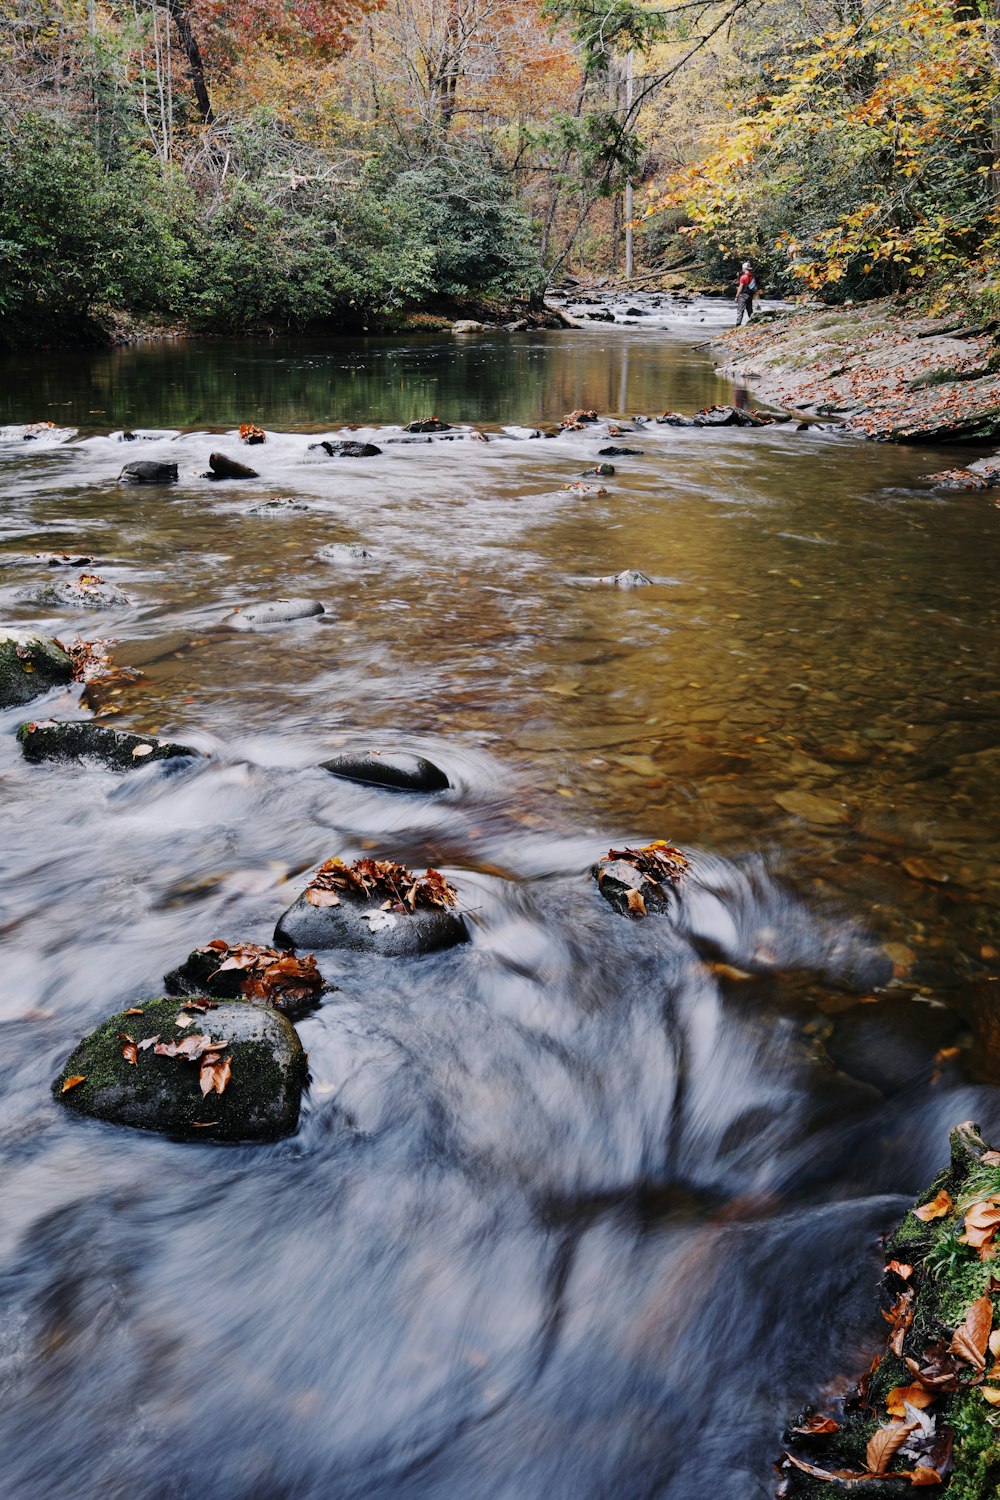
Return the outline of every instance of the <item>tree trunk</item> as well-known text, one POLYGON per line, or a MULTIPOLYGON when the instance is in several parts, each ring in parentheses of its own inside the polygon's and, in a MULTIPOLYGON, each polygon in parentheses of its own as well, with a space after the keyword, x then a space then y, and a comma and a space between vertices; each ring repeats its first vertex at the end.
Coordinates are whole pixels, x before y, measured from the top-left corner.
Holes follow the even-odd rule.
POLYGON ((200 116, 205 125, 211 125, 215 119, 205 78, 204 67, 198 43, 193 33, 183 0, 165 0, 166 8, 174 23, 189 65, 191 80, 200 116))

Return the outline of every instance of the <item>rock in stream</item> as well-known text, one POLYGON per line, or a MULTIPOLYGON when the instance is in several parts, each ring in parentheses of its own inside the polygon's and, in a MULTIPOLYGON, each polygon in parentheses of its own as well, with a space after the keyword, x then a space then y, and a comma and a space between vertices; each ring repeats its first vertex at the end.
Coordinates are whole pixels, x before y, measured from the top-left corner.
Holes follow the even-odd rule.
POLYGON ((338 777, 400 791, 428 793, 447 789, 450 784, 446 775, 438 766, 423 756, 404 751, 372 749, 366 752, 345 752, 321 763, 321 768, 338 777))
POLYGON ((73 671, 71 659, 54 640, 39 636, 29 631, 2 629, 0 633, 0 708, 19 706, 59 685, 67 684, 72 678, 73 671))
POLYGON ((47 760, 96 760, 111 770, 124 771, 133 770, 152 761, 186 758, 200 758, 200 752, 190 747, 148 736, 137 735, 88 720, 55 722, 51 721, 23 723, 16 733, 25 759, 32 762, 47 760))

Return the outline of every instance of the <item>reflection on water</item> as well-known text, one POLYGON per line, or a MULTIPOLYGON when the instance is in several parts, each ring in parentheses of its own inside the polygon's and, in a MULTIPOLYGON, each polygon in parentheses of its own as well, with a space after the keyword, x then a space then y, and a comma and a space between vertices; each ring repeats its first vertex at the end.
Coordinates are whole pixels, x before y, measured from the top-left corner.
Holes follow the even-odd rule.
MULTIPOLYGON (((965 1043, 996 966, 997 511, 980 497, 935 497, 919 483, 941 457, 791 430, 589 429, 550 440, 529 434, 577 405, 633 416, 731 399, 686 331, 643 328, 337 345, 211 343, 20 363, 1 387, 3 421, 51 420, 81 429, 75 439, 0 442, 2 557, 58 547, 86 551, 135 604, 106 614, 55 612, 29 598, 45 569, 0 567, 3 620, 117 639, 116 657, 144 675, 100 699, 112 722, 173 734, 212 753, 180 777, 152 765, 125 779, 92 767, 24 766, 12 736, 21 712, 0 715, 2 992, 0 1421, 9 1494, 93 1497, 536 1497, 765 1497, 783 1420, 817 1382, 862 1359, 881 1233, 944 1157, 948 1125, 969 1116, 1000 1129, 995 1088, 966 1081, 971 1054, 934 1066, 940 1046, 965 1043), (163 971, 209 937, 266 941, 304 870, 330 854, 372 851, 447 868, 474 925, 469 948, 410 962, 323 955, 338 990, 301 1028, 313 1079, 299 1135, 267 1149, 187 1147, 62 1116, 46 1087, 75 1040, 109 1011, 159 991, 163 971), (672 918, 629 923, 600 901, 587 868, 612 843, 660 834, 692 850, 693 876, 672 918), (336 748, 377 743, 420 749, 447 768, 453 789, 429 802, 337 781, 315 767, 336 748), (326 615, 256 635, 227 629, 233 607, 289 592, 321 599, 326 615), (332 460, 308 443, 355 421, 384 451, 374 460, 332 460), (119 488, 115 476, 134 457, 177 461, 181 482, 168 491, 119 488), (432 412, 490 436, 394 444, 402 422, 432 412), (566 490, 609 442, 640 449, 589 495, 566 490), (200 479, 213 449, 252 461, 260 479, 224 485, 200 479), (886 944, 898 977, 873 1005, 868 961, 874 937, 886 944), (331 541, 362 542, 372 557, 330 564, 316 555, 331 541), (654 585, 624 593, 594 580, 639 567, 654 585), (248 419, 268 428, 266 445, 242 451, 233 427, 248 419), (121 427, 162 434, 124 445, 121 427), (278 497, 306 506, 254 512, 278 497)), ((45 699, 35 713, 77 713, 75 691, 45 699)))

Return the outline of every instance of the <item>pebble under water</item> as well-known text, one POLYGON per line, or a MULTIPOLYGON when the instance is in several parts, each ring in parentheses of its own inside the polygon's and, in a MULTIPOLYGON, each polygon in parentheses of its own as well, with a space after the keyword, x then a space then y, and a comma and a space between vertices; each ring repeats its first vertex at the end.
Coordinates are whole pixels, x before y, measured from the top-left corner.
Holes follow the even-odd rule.
POLYGON ((335 341, 209 342, 21 359, 0 373, 0 624, 116 640, 114 660, 143 674, 93 695, 105 723, 194 745, 206 758, 117 774, 90 763, 24 762, 14 732, 25 717, 80 717, 78 685, 0 715, 0 1080, 0 1451, 10 1500, 443 1500, 764 1499, 787 1420, 832 1381, 867 1365, 882 1236, 946 1158, 948 1127, 970 1117, 1000 1144, 1000 1065, 976 1042, 999 985, 996 779, 1000 763, 1000 513, 984 495, 938 494, 923 479, 945 465, 939 450, 869 446, 831 430, 686 430, 632 420, 734 399, 698 342, 731 317, 730 305, 644 298, 641 319, 557 332, 335 341), (368 854, 442 869, 458 888, 472 941, 414 959, 325 951, 319 966, 337 989, 298 1026, 312 1074, 297 1135, 269 1146, 192 1144, 73 1117, 48 1087, 79 1039, 110 1013, 162 993, 162 975, 211 938, 269 943, 277 919, 322 860, 368 854), (601 899, 590 870, 608 849, 660 837, 684 848, 692 866, 669 915, 630 921, 601 899), (426 797, 335 778, 319 763, 376 746, 428 757, 451 785, 426 797), (26 554, 84 553, 130 603, 96 610, 37 600, 52 571, 26 554), (252 630, 229 629, 233 610, 287 596, 320 601, 325 613, 252 630), (633 429, 532 437, 578 406, 633 429), (119 470, 136 459, 177 463, 178 484, 119 487, 119 470), (203 479, 214 451, 253 466, 259 479, 203 479), (334 457, 310 443, 373 442, 378 456, 334 457), (453 428, 426 441, 402 426, 434 413, 453 428), (613 477, 580 478, 616 442, 613 477), (603 581, 628 569, 652 581, 628 590, 603 581), (240 444, 241 421, 265 428, 264 445, 240 444), (873 992, 880 949, 895 977, 873 992), (26 442, 23 423, 54 422, 26 442))

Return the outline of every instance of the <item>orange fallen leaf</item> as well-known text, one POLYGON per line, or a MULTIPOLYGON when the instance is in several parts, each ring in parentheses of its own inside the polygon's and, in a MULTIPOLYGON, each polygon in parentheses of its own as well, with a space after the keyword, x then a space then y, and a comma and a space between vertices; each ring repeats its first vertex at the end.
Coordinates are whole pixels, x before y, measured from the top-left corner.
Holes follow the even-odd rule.
POLYGON ((126 1010, 123 1014, 128 1016, 145 1014, 143 1008, 139 1007, 133 1007, 126 1010))
POLYGON ((893 1259, 886 1267, 886 1272, 892 1272, 899 1276, 902 1280, 907 1280, 913 1274, 913 1269, 912 1265, 893 1259))
POLYGON ((86 1080, 86 1075, 71 1075, 65 1080, 60 1093, 64 1093, 76 1087, 86 1080))
POLYGON ((641 891, 635 888, 630 888, 627 893, 627 905, 629 911, 639 916, 646 916, 646 905, 641 891))
POLYGON ((914 1210, 914 1216, 925 1222, 930 1222, 949 1214, 954 1206, 952 1199, 946 1190, 942 1189, 938 1192, 933 1200, 914 1210))
POLYGON ((983 1153, 980 1159, 983 1164, 994 1166, 1000 1166, 1000 1151, 992 1150, 983 1153))
POLYGON ((992 1301, 987 1293, 969 1307, 964 1323, 954 1331, 949 1350, 972 1365, 978 1372, 984 1372, 986 1363, 985 1356, 992 1324, 993 1312, 992 1301))
POLYGON ((201 1067, 200 1074, 201 1095, 205 1096, 213 1090, 220 1095, 224 1092, 225 1088, 231 1077, 231 1059, 227 1058, 221 1061, 217 1060, 210 1062, 206 1058, 201 1067))
POLYGON ((918 1383, 892 1388, 886 1398, 886 1407, 890 1416, 903 1418, 906 1414, 905 1403, 909 1403, 913 1408, 924 1409, 936 1399, 936 1392, 923 1385, 918 1383))
POLYGON ((988 1386, 981 1386, 980 1393, 987 1402, 992 1406, 1000 1406, 1000 1389, 988 1386))
POLYGON ((791 1429, 793 1433, 812 1436, 832 1434, 840 1430, 840 1424, 831 1417, 815 1414, 807 1419, 804 1423, 791 1429))
POLYGON ((919 1465, 910 1471, 905 1471, 913 1487, 927 1487, 943 1483, 942 1477, 937 1470, 925 1465, 919 1465))
POLYGON ((863 1471, 843 1470, 826 1470, 808 1463, 787 1451, 782 1457, 803 1472, 821 1480, 831 1481, 840 1480, 861 1480, 870 1476, 863 1471))
POLYGON ((885 1473, 892 1458, 908 1437, 915 1429, 917 1424, 912 1422, 893 1422, 887 1426, 879 1428, 872 1436, 866 1448, 866 1461, 870 1473, 880 1475, 885 1473))
POLYGON ((121 1031, 118 1035, 118 1039, 123 1042, 122 1055, 125 1060, 132 1065, 137 1065, 138 1050, 133 1037, 121 1031))

